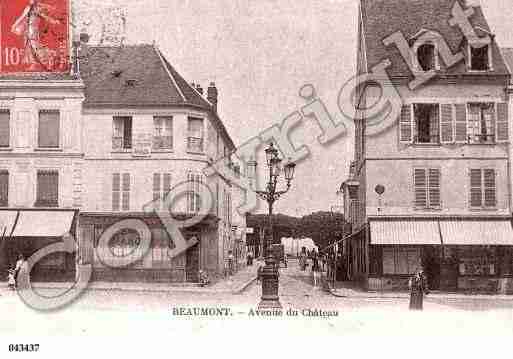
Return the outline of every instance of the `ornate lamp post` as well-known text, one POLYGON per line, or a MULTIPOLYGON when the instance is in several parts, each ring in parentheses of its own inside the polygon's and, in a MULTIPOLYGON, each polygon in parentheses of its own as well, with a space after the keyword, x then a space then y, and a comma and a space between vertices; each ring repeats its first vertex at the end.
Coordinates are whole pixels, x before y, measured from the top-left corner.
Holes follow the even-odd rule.
MULTIPOLYGON (((270 235, 264 241, 264 247, 265 265, 261 274, 262 278, 262 292, 261 301, 259 304, 259 309, 282 308, 280 303, 278 294, 279 284, 278 280, 279 274, 278 270, 279 264, 277 265, 270 249, 271 245, 274 241, 272 217, 273 205, 280 197, 290 189, 296 164, 289 162, 283 168, 284 175, 286 182, 286 190, 277 191, 277 184, 282 168, 282 160, 278 156, 278 151, 274 146, 272 142, 265 151, 266 155, 266 160, 269 171, 269 179, 267 183, 265 191, 256 191, 257 195, 268 203, 268 211, 269 221, 268 225, 270 235)), ((256 162, 254 161, 248 165, 254 167, 252 172, 256 174, 256 162)))

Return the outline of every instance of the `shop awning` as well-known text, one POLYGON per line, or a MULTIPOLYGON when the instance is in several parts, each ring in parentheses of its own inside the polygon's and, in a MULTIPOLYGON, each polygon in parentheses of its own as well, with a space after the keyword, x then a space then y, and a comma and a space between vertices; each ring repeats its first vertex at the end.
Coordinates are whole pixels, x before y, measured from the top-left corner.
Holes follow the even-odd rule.
POLYGON ((0 213, 0 236, 9 236, 11 233, 15 224, 16 219, 18 212, 19 211, 13 210, 1 210, 0 213))
POLYGON ((459 221, 440 221, 442 240, 444 245, 513 245, 513 230, 510 220, 461 220, 459 221))
POLYGON ((376 245, 441 245, 441 240, 439 232, 438 221, 434 220, 372 220, 370 223, 370 243, 376 245))
POLYGON ((14 231, 12 235, 14 237, 60 237, 69 232, 70 232, 76 212, 74 211, 55 211, 19 210, 19 217, 15 225, 14 231))

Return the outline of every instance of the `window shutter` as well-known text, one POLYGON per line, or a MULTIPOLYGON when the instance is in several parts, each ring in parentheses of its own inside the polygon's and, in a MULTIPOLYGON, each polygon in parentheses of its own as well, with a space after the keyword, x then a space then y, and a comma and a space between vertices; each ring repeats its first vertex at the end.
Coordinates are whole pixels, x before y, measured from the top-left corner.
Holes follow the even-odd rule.
POLYGON ((470 169, 470 207, 482 207, 482 178, 481 169, 470 169))
POLYGON ((59 111, 40 111, 39 114, 38 142, 38 146, 42 148, 59 148, 59 139, 60 115, 59 111))
POLYGON ((122 187, 123 185, 122 191, 123 189, 122 198, 122 209, 127 212, 130 208, 130 174, 128 173, 124 173, 123 176, 122 181, 123 179, 122 187))
POLYGON ((0 206, 3 207, 7 207, 8 205, 9 184, 9 172, 4 170, 3 170, 1 171, 0 172, 0 206))
POLYGON ((484 169, 483 172, 484 194, 484 207, 496 207, 497 203, 496 202, 496 183, 495 179, 496 175, 494 169, 484 169))
POLYGON ((115 173, 113 174, 112 191, 112 207, 113 211, 119 211, 120 209, 120 175, 119 173, 115 173))
POLYGON ((162 186, 163 194, 166 195, 171 189, 171 174, 169 173, 165 173, 163 176, 163 188, 162 186))
POLYGON ((466 104, 456 104, 455 107, 455 142, 460 143, 468 143, 467 131, 466 110, 466 104))
POLYGON ((454 142, 454 133, 453 126, 454 128, 453 109, 453 105, 449 104, 441 104, 441 143, 450 143, 454 142))
POLYGON ((509 138, 508 130, 508 103, 502 102, 504 103, 497 103, 497 116, 496 127, 497 125, 496 132, 496 142, 507 142, 509 138))
POLYGON ((161 178, 160 173, 154 173, 153 176, 153 200, 156 201, 160 199, 161 183, 161 178))
POLYGON ((424 208, 427 207, 427 186, 426 169, 414 169, 414 180, 415 202, 415 207, 420 207, 424 208))
POLYGON ((412 110, 411 105, 403 105, 401 110, 400 121, 400 143, 411 143, 413 140, 413 136, 412 121, 413 123, 412 114, 412 110))
POLYGON ((124 125, 123 132, 124 130, 123 137, 124 137, 123 142, 123 147, 127 149, 133 148, 132 147, 132 118, 130 117, 125 117, 124 120, 124 125))
POLYGON ((9 110, 1 110, 0 113, 0 147, 9 147, 10 145, 10 114, 9 110))
POLYGON ((440 183, 440 169, 429 169, 429 174, 428 178, 429 186, 429 207, 433 207, 437 208, 441 206, 440 183))

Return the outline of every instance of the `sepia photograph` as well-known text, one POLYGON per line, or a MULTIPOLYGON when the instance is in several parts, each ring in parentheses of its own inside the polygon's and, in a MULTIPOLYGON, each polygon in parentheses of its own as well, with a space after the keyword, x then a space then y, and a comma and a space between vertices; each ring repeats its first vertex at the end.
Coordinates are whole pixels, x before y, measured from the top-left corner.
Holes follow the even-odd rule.
POLYGON ((0 0, 0 357, 18 357, 22 352, 45 358, 169 355, 194 357, 311 356, 340 355, 364 357, 425 355, 479 357, 506 354, 513 328, 513 123, 513 6, 508 0, 0 0))

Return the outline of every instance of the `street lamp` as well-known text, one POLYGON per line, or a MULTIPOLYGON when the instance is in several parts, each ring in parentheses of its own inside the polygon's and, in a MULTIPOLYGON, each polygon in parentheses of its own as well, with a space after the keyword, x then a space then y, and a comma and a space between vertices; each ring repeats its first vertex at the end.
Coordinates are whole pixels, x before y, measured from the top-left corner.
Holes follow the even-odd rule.
MULTIPOLYGON (((257 195, 268 203, 268 215, 269 220, 268 224, 270 236, 264 240, 264 247, 265 265, 261 273, 262 281, 262 292, 261 301, 259 304, 259 309, 282 308, 280 303, 278 294, 279 284, 278 279, 279 275, 278 268, 280 263, 276 264, 271 252, 270 248, 274 240, 272 217, 273 205, 280 197, 290 189, 296 165, 289 161, 283 168, 284 175, 286 183, 286 190, 276 191, 278 179, 281 173, 282 167, 282 160, 278 156, 278 151, 271 142, 269 146, 265 151, 267 164, 269 171, 269 178, 265 191, 255 191, 257 195)), ((253 167, 252 173, 256 174, 256 168, 257 164, 254 160, 247 165, 253 167)))

